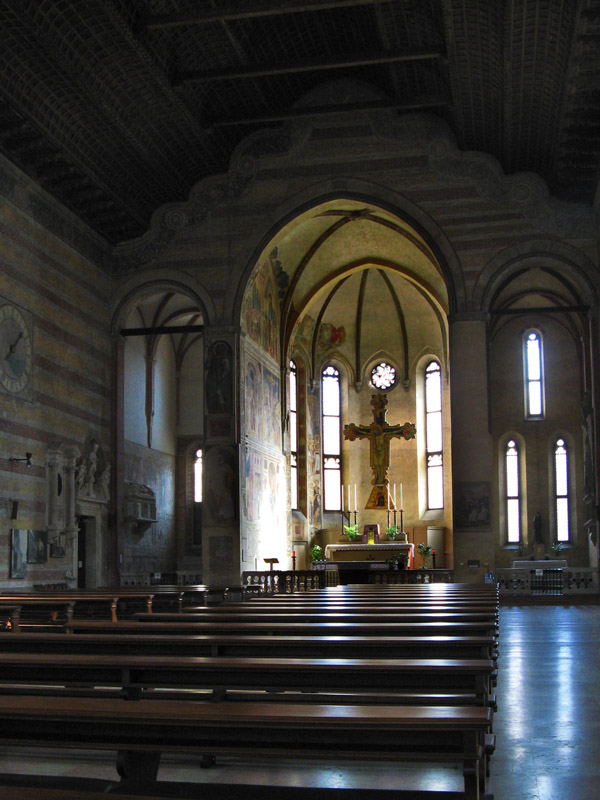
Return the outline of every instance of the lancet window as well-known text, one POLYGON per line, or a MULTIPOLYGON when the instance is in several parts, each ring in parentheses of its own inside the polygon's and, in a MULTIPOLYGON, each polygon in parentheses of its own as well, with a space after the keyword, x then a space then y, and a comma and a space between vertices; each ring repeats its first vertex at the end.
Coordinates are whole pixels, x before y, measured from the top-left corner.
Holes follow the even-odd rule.
POLYGON ((507 443, 504 455, 505 477, 505 493, 507 538, 508 544, 518 544, 521 539, 521 500, 520 477, 520 454, 518 445, 514 439, 510 439, 507 443))
POLYGON ((321 379, 322 411, 322 430, 324 510, 331 511, 341 510, 341 488, 342 484, 341 465, 341 396, 340 373, 334 366, 328 365, 323 369, 321 379))
POLYGON ((523 342, 525 399, 525 415, 527 419, 538 419, 544 417, 544 385, 543 362, 543 345, 541 336, 537 331, 531 330, 525 334, 523 342))
POLYGON ((432 361, 425 367, 425 405, 426 439, 427 487, 428 509, 441 509, 444 505, 443 455, 442 422, 441 368, 438 362, 432 361))
POLYGON ((564 439, 559 437, 554 444, 554 487, 555 503, 556 525, 556 540, 563 543, 568 542, 570 537, 569 532, 569 482, 568 453, 567 446, 564 439))
POLYGON ((297 368, 294 361, 290 359, 289 366, 289 431, 290 453, 290 482, 291 504, 292 509, 298 509, 298 463, 297 440, 298 419, 297 418, 297 368))

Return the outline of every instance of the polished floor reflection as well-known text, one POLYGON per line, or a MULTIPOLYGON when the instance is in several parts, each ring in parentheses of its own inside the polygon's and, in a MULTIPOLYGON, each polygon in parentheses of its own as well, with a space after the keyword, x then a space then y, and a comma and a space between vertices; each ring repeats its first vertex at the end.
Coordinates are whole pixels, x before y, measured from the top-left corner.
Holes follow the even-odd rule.
POLYGON ((600 678, 600 607, 595 605, 575 606, 544 606, 502 607, 500 614, 500 643, 498 695, 499 710, 495 718, 497 749, 492 762, 490 787, 496 800, 597 800, 600 796, 600 723, 598 686, 600 678))
MULTIPOLYGON (((500 649, 497 694, 499 710, 495 716, 494 728, 497 736, 497 749, 491 764, 490 790, 496 800, 597 800, 600 796, 600 723, 599 705, 600 663, 600 605, 576 606, 511 606, 500 609, 500 649)), ((281 786, 396 789, 447 792, 459 792, 462 787, 461 770, 437 765, 393 768, 385 764, 306 762, 293 761, 265 762, 220 759, 216 767, 208 771, 169 756, 164 759, 160 774, 161 781, 258 783, 281 786)), ((112 754, 74 754, 71 759, 57 753, 55 758, 14 752, 0 752, 0 772, 77 776, 106 781, 117 780, 112 754)))

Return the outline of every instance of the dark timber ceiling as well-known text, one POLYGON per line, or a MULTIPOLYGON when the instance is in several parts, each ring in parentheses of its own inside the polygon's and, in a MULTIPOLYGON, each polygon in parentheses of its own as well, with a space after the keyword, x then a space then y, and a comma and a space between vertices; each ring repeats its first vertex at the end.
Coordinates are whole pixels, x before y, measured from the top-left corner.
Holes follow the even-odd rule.
POLYGON ((153 211, 166 202, 185 200, 192 186, 206 175, 226 171, 233 148, 248 134, 260 128, 281 126, 299 111, 293 108, 305 93, 326 81, 342 78, 366 81, 385 93, 396 113, 423 110, 439 115, 452 127, 461 148, 491 153, 508 173, 525 170, 540 174, 558 198, 592 204, 596 190, 600 157, 600 0, 148 0, 0 0, 0 151, 113 244, 144 234, 153 211))

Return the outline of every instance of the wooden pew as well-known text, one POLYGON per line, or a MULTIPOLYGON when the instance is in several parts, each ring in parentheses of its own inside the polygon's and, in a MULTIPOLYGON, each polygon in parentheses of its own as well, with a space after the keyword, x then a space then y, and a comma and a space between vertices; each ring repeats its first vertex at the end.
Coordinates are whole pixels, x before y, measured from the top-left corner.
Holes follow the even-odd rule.
MULTIPOLYGON (((183 783, 177 780, 175 791, 173 781, 137 785, 135 794, 124 793, 121 789, 112 795, 122 800, 171 800, 175 797, 202 800, 305 800, 308 792, 312 800, 463 800, 464 792, 444 792, 373 788, 348 788, 344 787, 326 788, 284 785, 208 782, 183 783), (140 786, 153 793, 147 795, 139 792, 140 786)), ((31 776, 21 777, 21 785, 7 782, 8 776, 0 776, 0 795, 3 800, 106 800, 107 793, 119 785, 112 782, 95 782, 98 788, 80 788, 86 779, 43 776, 40 780, 53 786, 42 785, 31 776)), ((84 785, 89 785, 89 779, 84 785)))
POLYGON ((310 702, 412 704, 456 704, 495 705, 491 690, 495 668, 492 660, 440 659, 327 658, 190 657, 177 654, 144 656, 134 654, 100 655, 74 654, 4 653, 0 653, 0 692, 11 694, 30 693, 35 686, 38 693, 68 695, 93 692, 97 687, 105 687, 130 699, 138 699, 143 696, 164 697, 166 689, 170 698, 194 691, 194 700, 239 698, 241 691, 244 698, 259 701, 267 699, 270 692, 286 692, 285 701, 310 702))
POLYGON ((218 754, 332 760, 339 758, 356 760, 422 763, 457 763, 462 764, 465 800, 482 800, 485 791, 487 754, 490 748, 491 709, 478 706, 393 706, 260 703, 198 703, 181 701, 143 700, 132 702, 107 698, 0 697, 0 714, 4 723, 0 728, 0 743, 55 748, 59 747, 118 750, 118 770, 128 791, 157 779, 161 752, 220 755, 218 754))
POLYGON ((115 621, 120 618, 126 618, 141 610, 150 613, 156 609, 165 612, 181 610, 183 603, 202 600, 208 587, 195 585, 182 587, 109 587, 97 589, 71 589, 62 591, 0 592, 0 614, 2 609, 17 604, 21 606, 20 622, 22 626, 44 625, 80 617, 96 617, 115 621))
POLYGON ((146 632, 172 634, 262 634, 274 636, 287 635, 309 636, 313 635, 333 635, 394 636, 434 635, 443 636, 457 635, 486 636, 495 634, 495 621, 483 621, 445 622, 441 621, 419 622, 345 622, 341 620, 328 622, 312 622, 262 621, 238 622, 230 620, 212 622, 192 621, 187 622, 179 621, 179 614, 154 622, 149 616, 142 620, 127 620, 114 623, 92 620, 74 620, 65 623, 65 630, 70 634, 81 632, 142 633, 146 632))
MULTIPOLYGON (((498 615, 495 611, 450 611, 443 609, 438 611, 415 609, 411 610, 369 609, 354 609, 339 607, 324 609, 310 607, 306 609, 292 608, 249 610, 243 608, 230 610, 224 607, 217 609, 200 608, 192 610, 184 610, 176 615, 160 613, 152 614, 151 620, 159 622, 171 620, 183 622, 199 621, 208 622, 232 621, 241 622, 250 621, 273 622, 281 621, 318 622, 334 621, 355 622, 431 622, 435 621, 448 622, 480 622, 491 623, 497 627, 498 615)), ((136 613, 132 619, 149 620, 148 616, 143 613, 136 613)))
POLYGON ((249 635, 196 635, 153 633, 147 626, 143 631, 133 634, 122 633, 112 634, 113 625, 105 625, 102 633, 88 633, 79 631, 73 636, 25 632, 16 637, 11 633, 0 633, 0 652, 65 653, 137 653, 144 655, 175 653, 195 656, 312 657, 369 658, 378 656, 388 658, 454 658, 495 659, 496 636, 405 636, 400 638, 389 636, 380 637, 349 635, 325 636, 321 635, 289 636, 249 635))

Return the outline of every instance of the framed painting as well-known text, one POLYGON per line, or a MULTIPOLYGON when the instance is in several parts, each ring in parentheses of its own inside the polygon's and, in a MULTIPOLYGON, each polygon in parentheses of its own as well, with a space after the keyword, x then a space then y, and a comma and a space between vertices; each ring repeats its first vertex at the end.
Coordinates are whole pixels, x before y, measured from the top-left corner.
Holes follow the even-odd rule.
POLYGON ((28 530, 11 530, 11 578, 20 579, 25 578, 27 569, 27 558, 28 530))
POLYGON ((47 559, 47 540, 45 531, 37 531, 29 530, 27 533, 27 563, 46 563, 47 559))

